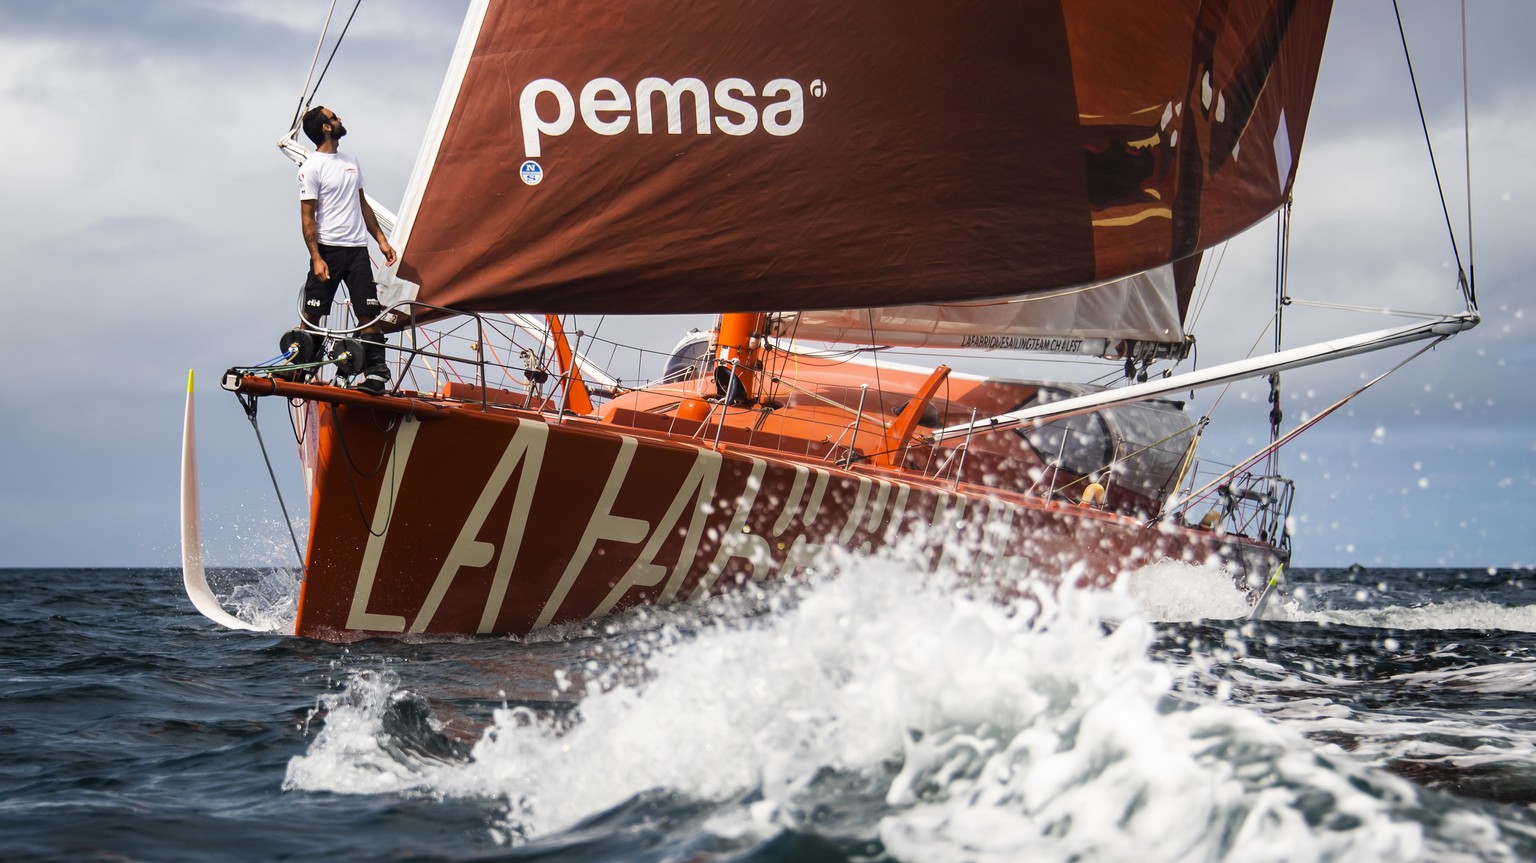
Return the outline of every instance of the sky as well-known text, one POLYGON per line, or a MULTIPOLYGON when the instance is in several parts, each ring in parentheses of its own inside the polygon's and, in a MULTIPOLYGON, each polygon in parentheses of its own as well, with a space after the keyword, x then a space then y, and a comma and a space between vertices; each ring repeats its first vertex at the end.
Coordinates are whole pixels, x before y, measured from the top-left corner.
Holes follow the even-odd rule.
MULTIPOLYGON (((267 359, 294 318, 294 297, 305 270, 292 165, 274 146, 293 116, 327 8, 325 0, 0 0, 0 259, 6 264, 0 325, 11 367, 0 379, 0 567, 178 566, 180 438, 187 372, 196 369, 203 532, 212 565, 282 565, 293 555, 256 438, 234 398, 216 388, 223 369, 267 359)), ((1532 327, 1536 248, 1525 203, 1536 199, 1536 58, 1525 43, 1536 30, 1536 5, 1519 0, 1471 0, 1468 12, 1472 245, 1484 324, 1406 366, 1283 451, 1280 467, 1296 481, 1294 566, 1504 566, 1536 564, 1536 344, 1532 327)), ((1294 196, 1289 289, 1294 298, 1424 311, 1459 311, 1454 259, 1427 159, 1390 1, 1337 2, 1294 196)), ((392 208, 399 205, 467 0, 366 0, 322 85, 318 99, 344 117, 371 194, 392 208)), ((1463 261, 1469 255, 1459 9, 1454 3, 1403 0, 1404 23, 1463 261)), ((1244 353, 1260 335, 1272 309, 1274 227, 1267 223, 1217 253, 1212 295, 1195 326, 1201 364, 1244 353)), ((1403 358, 1400 350, 1285 375, 1287 428, 1403 358)), ((1204 457, 1231 462, 1265 442, 1266 388, 1255 383, 1228 391, 1217 406, 1204 457)), ((1395 325, 1402 320, 1297 307, 1286 312, 1286 345, 1395 325)), ((279 406, 270 405, 260 423, 290 511, 303 512, 293 450, 279 406)), ((664 333, 651 346, 664 351, 698 317, 630 324, 629 333, 664 333)), ((1218 394, 1202 392, 1189 408, 1206 411, 1218 394)))

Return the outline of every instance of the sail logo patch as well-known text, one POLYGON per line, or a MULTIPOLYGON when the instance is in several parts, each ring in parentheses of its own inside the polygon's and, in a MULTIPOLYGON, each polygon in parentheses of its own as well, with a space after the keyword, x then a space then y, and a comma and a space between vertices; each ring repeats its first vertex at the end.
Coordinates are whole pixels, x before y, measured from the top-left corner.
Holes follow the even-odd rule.
MULTIPOLYGON (((585 83, 576 95, 562 82, 544 77, 526 83, 519 96, 519 121, 527 159, 540 158, 545 137, 563 136, 574 128, 578 117, 589 131, 605 136, 617 136, 631 129, 639 135, 654 135, 663 121, 667 135, 682 135, 685 122, 695 134, 706 135, 716 131, 731 136, 748 136, 760 129, 773 137, 785 137, 797 134, 805 123, 806 89, 796 80, 785 78, 772 79, 759 89, 744 78, 724 78, 710 87, 702 79, 685 77, 672 81, 656 77, 641 78, 631 91, 618 80, 602 76, 585 83)), ((818 78, 811 86, 811 96, 818 98, 825 96, 826 84, 818 78)))
POLYGON ((538 162, 531 160, 527 160, 521 165, 519 171, 522 181, 527 185, 532 186, 537 185, 543 180, 543 171, 538 162))

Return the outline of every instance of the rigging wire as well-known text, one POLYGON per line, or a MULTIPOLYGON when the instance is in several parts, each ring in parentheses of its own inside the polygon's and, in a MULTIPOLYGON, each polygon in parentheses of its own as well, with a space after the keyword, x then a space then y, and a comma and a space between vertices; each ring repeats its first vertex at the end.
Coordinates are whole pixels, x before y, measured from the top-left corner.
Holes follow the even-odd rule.
MULTIPOLYGON (((881 369, 880 360, 884 358, 877 352, 871 356, 874 360, 873 365, 875 380, 875 390, 877 394, 877 399, 885 391, 881 379, 881 369)), ((873 343, 875 334, 874 309, 869 309, 870 313, 868 318, 869 322, 870 342, 873 343)), ((851 457, 852 443, 850 443, 850 459, 851 457)))
POLYGON ((291 518, 288 513, 282 492, 275 475, 257 420, 257 397, 237 393, 237 398, 242 406, 255 432, 276 496, 298 560, 298 565, 301 570, 305 567, 305 559, 294 531, 291 518))
MULTIPOLYGON (((1232 387, 1240 381, 1232 380, 1224 384, 1208 409, 1205 414, 1205 419, 1209 420, 1212 416, 1232 387)), ((1273 317, 1257 335, 1244 357, 1250 359, 1258 348, 1259 343, 1269 331, 1270 325, 1274 323, 1273 317)))
POLYGON ((334 59, 341 43, 361 4, 361 0, 356 0, 353 10, 339 33, 325 64, 318 77, 314 79, 314 70, 334 13, 337 0, 332 0, 331 6, 328 12, 309 72, 301 92, 299 104, 290 125, 290 131, 297 131, 303 113, 310 106, 331 63, 334 59), (315 86, 310 88, 311 78, 315 86))
POLYGON ((1462 0, 1461 12, 1462 68, 1463 102, 1463 130, 1464 136, 1466 201, 1468 237, 1468 275, 1467 288, 1469 301, 1476 307, 1475 286, 1475 266, 1472 194, 1470 136, 1468 55, 1467 46, 1466 3, 1462 0))
POLYGON ((1362 313, 1374 315, 1390 315, 1396 317, 1426 320, 1438 320, 1445 317, 1444 313, 1416 311, 1389 307, 1369 306, 1314 300, 1309 300, 1290 298, 1288 305, 1347 312, 1362 313))
MULTIPOLYGON (((1453 254, 1458 268, 1458 281, 1467 301, 1472 307, 1476 307, 1475 293, 1469 279, 1467 270, 1463 266, 1443 186, 1439 172, 1420 94, 1402 21, 1398 0, 1393 0, 1393 6, 1408 71, 1435 181, 1446 223, 1453 254)), ((1463 40, 1465 40, 1465 26, 1463 18, 1463 40)), ((1470 173, 1470 151, 1467 160, 1470 173)), ((1463 47, 1463 61, 1465 65, 1465 48, 1463 47)), ((1463 77, 1465 93, 1465 68, 1463 77)), ((1470 184, 1468 193, 1470 201, 1470 184)))
POLYGON ((361 4, 361 0, 356 0, 352 11, 339 34, 330 54, 305 103, 312 103, 314 97, 318 92, 319 87, 345 36, 361 4))
POLYGON ((1191 307, 1195 310, 1188 317, 1186 329, 1193 330, 1201 317, 1204 308, 1211 295, 1216 276, 1224 259, 1229 244, 1224 242, 1214 262, 1207 261, 1202 282, 1196 292, 1197 298, 1191 302, 1191 307))
POLYGON ((313 78, 314 70, 334 13, 336 0, 332 0, 327 16, 317 43, 310 67, 300 93, 299 102, 293 118, 289 124, 290 132, 298 131, 299 120, 304 110, 306 95, 309 91, 309 86, 313 78))
MULTIPOLYGON (((1185 510, 1205 499, 1209 493, 1231 477, 1235 477, 1242 471, 1263 459, 1273 451, 1285 445, 1375 385, 1446 340, 1451 336, 1443 335, 1430 342, 1386 371, 1365 383, 1303 422, 1280 438, 1218 476, 1180 501, 1177 506, 1168 507, 1165 512, 1176 509, 1185 510)), ((1156 520, 1147 523, 1150 527, 1156 520)))
MULTIPOLYGON (((1274 323, 1274 350, 1277 355, 1283 349, 1283 312, 1290 303, 1288 292, 1290 220, 1292 205, 1289 196, 1278 212, 1276 236, 1276 257, 1274 323)), ((1273 372, 1268 376, 1270 409, 1269 416, 1271 443, 1279 439, 1283 415, 1281 400, 1281 372, 1273 372)), ((1267 462, 1269 475, 1279 475, 1278 448, 1270 453, 1267 462)))

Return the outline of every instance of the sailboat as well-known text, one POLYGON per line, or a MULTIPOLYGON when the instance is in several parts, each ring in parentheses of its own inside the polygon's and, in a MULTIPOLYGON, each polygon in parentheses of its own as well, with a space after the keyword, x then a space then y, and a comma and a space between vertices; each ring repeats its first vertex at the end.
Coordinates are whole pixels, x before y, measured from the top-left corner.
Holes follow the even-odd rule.
MULTIPOLYGON (((378 206, 401 260, 384 274, 395 383, 383 396, 352 389, 362 320, 284 336, 280 361, 231 369, 220 382, 253 412, 263 400, 291 410, 310 503, 296 635, 341 641, 391 634, 517 634, 836 567, 837 554, 895 553, 923 567, 965 571, 1005 594, 1036 580, 1106 587, 1126 572, 1166 559, 1221 566, 1260 604, 1290 556, 1291 482, 1266 467, 1287 435, 1272 412, 1270 444, 1236 466, 1196 482, 1202 420, 1186 415, 1177 393, 1299 367, 1409 343, 1435 344, 1478 323, 1469 285, 1462 312, 1179 373, 1195 341, 1185 326, 1202 254, 1285 209, 1296 174, 1330 12, 1328 0, 1172 3, 738 3, 473 0, 398 217, 378 206), (596 361, 572 315, 717 314, 715 327, 678 342, 654 380, 627 382, 596 361), (1119 387, 966 374, 910 358, 999 349, 1100 359, 1124 373, 1119 387)), ((185 578, 195 605, 222 625, 239 626, 208 589, 202 570, 189 387, 183 506, 185 578)), ((303 158, 292 133, 280 145, 303 158)))

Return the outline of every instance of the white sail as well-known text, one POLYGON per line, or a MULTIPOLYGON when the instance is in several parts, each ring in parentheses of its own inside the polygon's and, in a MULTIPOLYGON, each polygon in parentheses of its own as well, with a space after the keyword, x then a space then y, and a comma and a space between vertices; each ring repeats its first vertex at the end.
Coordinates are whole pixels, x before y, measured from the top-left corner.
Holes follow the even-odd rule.
POLYGON ((783 334, 800 340, 950 349, 1011 349, 1099 356, 1118 356, 1115 345, 1125 338, 1174 345, 1185 341, 1172 265, 1168 265, 1120 280, 1048 293, 977 302, 798 312, 784 316, 783 334))

